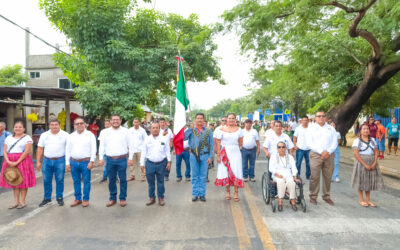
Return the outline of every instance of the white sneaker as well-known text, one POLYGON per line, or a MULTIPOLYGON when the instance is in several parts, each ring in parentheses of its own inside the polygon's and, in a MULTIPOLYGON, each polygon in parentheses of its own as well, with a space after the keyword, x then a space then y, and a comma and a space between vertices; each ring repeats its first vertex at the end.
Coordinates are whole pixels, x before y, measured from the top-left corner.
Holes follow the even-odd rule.
POLYGON ((336 183, 339 183, 340 181, 339 177, 338 179, 337 177, 335 180, 336 183))

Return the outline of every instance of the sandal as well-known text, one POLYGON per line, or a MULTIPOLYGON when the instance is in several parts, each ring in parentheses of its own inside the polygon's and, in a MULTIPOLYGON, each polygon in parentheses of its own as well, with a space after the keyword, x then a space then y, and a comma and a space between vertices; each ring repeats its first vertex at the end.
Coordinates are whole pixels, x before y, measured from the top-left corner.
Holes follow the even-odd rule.
POLYGON ((20 205, 18 204, 13 204, 15 205, 11 205, 7 208, 9 209, 13 209, 18 207, 20 205))
POLYGON ((368 203, 364 201, 360 201, 359 204, 364 207, 368 207, 368 203))
POLYGON ((20 204, 15 208, 20 209, 22 209, 26 207, 26 204, 20 204))
POLYGON ((368 203, 367 201, 368 206, 373 207, 377 207, 377 205, 369 201, 368 203))
POLYGON ((235 192, 234 201, 236 202, 240 201, 239 197, 238 196, 238 192, 235 192))

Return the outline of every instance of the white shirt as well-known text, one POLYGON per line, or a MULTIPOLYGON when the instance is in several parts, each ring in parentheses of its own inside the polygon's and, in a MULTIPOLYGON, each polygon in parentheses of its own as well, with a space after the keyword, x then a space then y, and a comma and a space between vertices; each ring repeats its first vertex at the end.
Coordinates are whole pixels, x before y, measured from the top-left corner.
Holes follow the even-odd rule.
POLYGON ((293 148, 294 146, 289 136, 282 132, 282 133, 279 137, 274 131, 270 133, 269 133, 264 142, 263 147, 267 148, 269 152, 271 155, 277 153, 277 144, 280 142, 284 142, 286 145, 286 150, 288 153, 288 150, 293 148))
POLYGON ((296 176, 298 171, 297 170, 294 159, 290 154, 286 156, 288 156, 288 162, 286 161, 286 157, 280 157, 277 153, 273 153, 275 154, 272 154, 270 159, 269 162, 269 169, 274 179, 275 177, 275 173, 277 173, 285 178, 296 176))
POLYGON ((96 143, 96 139, 93 133, 85 129, 80 135, 77 131, 73 132, 67 139, 65 156, 66 156, 66 165, 70 165, 70 157, 78 160, 86 158, 90 158, 90 161, 94 162, 96 158, 96 154, 97 148, 96 143))
POLYGON ((242 129, 243 137, 243 148, 248 149, 252 149, 256 147, 257 145, 256 141, 260 141, 259 140, 258 132, 255 129, 251 128, 252 129, 248 130, 245 128, 246 129, 242 129))
POLYGON ((184 140, 183 142, 184 144, 183 148, 184 146, 184 149, 191 147, 189 145, 189 140, 184 140))
POLYGON ((141 152, 140 166, 145 166, 145 162, 147 159, 153 162, 159 162, 167 158, 168 162, 172 161, 171 160, 171 156, 168 138, 165 136, 159 135, 155 139, 153 135, 149 135, 144 141, 141 152))
POLYGON ((319 154, 320 154, 325 151, 327 151, 330 155, 334 152, 338 145, 338 143, 336 131, 333 127, 327 124, 325 124, 321 126, 317 123, 315 123, 310 125, 309 129, 307 130, 306 139, 307 146, 313 151, 319 154))
POLYGON ((129 159, 132 160, 133 158, 133 147, 131 141, 132 141, 129 132, 127 128, 120 126, 117 130, 112 127, 108 128, 101 131, 101 137, 99 149, 99 160, 103 160, 104 155, 112 157, 124 155, 129 153, 129 159))
POLYGON ((222 127, 224 126, 221 125, 219 126, 214 130, 213 134, 213 138, 216 139, 218 136, 222 127))
POLYGON ((311 149, 307 146, 306 140, 306 136, 308 128, 309 127, 305 128, 302 126, 298 126, 295 131, 293 136, 297 138, 297 140, 296 144, 299 149, 303 150, 307 150, 311 149))
POLYGON ((44 156, 48 158, 56 158, 65 156, 65 154, 66 142, 69 135, 68 133, 62 130, 61 130, 56 134, 52 134, 50 130, 47 131, 43 133, 42 133, 39 139, 38 146, 44 148, 44 156))
POLYGON ((295 130, 298 126, 297 122, 295 121, 290 123, 291 131, 295 131, 295 130))
POLYGON ((171 130, 172 129, 170 129, 166 127, 164 129, 160 129, 160 135, 166 138, 168 142, 168 146, 169 145, 172 138, 173 138, 173 134, 171 130), (165 136, 163 135, 165 130, 167 129, 168 132, 165 136))
POLYGON ((10 147, 17 141, 21 138, 15 139, 12 134, 5 138, 4 144, 7 145, 7 152, 10 153, 22 153, 26 150, 25 149, 26 144, 31 144, 33 143, 32 138, 28 135, 27 135, 18 142, 10 151, 10 147))
POLYGON ((275 133, 275 132, 272 128, 270 128, 265 132, 264 136, 264 140, 267 140, 265 139, 273 133, 275 133))
POLYGON ((353 143, 352 148, 356 148, 359 149, 359 154, 364 155, 374 155, 374 150, 376 146, 375 143, 371 142, 373 141, 371 140, 368 147, 367 143, 360 141, 360 139, 358 138, 356 138, 353 143))
POLYGON ((130 133, 133 146, 134 153, 141 152, 141 149, 144 141, 147 136, 146 130, 139 126, 139 127, 137 130, 135 127, 131 127, 129 130, 129 134, 130 133))

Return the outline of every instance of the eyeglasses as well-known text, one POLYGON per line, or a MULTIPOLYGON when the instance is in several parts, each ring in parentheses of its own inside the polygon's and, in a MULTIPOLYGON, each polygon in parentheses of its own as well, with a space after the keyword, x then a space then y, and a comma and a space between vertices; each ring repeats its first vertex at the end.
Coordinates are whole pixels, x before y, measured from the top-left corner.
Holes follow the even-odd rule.
POLYGON ((81 123, 75 123, 75 125, 84 125, 86 123, 83 122, 79 122, 81 123))
POLYGON ((314 117, 321 118, 323 117, 323 118, 327 116, 325 115, 318 115, 314 117))
POLYGON ((279 146, 276 148, 281 149, 285 149, 287 147, 285 146, 279 146))

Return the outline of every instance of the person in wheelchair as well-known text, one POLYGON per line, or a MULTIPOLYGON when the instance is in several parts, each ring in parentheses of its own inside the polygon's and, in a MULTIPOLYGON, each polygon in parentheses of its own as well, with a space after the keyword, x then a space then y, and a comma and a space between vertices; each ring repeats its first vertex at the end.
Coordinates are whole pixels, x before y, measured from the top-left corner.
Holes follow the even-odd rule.
POLYGON ((277 153, 271 155, 269 162, 269 172, 271 173, 273 180, 277 183, 278 201, 278 211, 283 211, 282 203, 283 197, 284 199, 286 189, 288 189, 291 206, 294 211, 297 211, 296 200, 295 201, 296 195, 295 190, 296 186, 295 182, 299 182, 299 179, 297 177, 297 170, 293 156, 287 153, 286 145, 283 141, 279 141, 277 145, 277 153))

